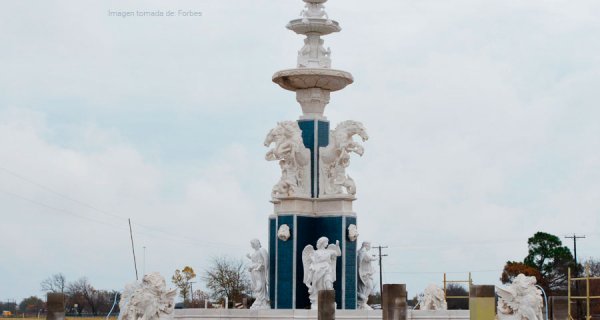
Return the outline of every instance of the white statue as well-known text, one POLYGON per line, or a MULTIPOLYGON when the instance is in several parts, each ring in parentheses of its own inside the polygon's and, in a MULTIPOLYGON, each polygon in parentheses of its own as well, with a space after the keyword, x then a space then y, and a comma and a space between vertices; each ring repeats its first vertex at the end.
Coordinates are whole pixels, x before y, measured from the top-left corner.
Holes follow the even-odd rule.
POLYGON ((325 6, 321 3, 315 3, 306 1, 305 9, 301 11, 300 15, 303 17, 302 21, 307 24, 311 21, 308 20, 311 18, 321 19, 323 18, 327 19, 327 23, 330 24, 332 23, 327 14, 325 10, 325 6))
POLYGON ((424 291, 424 295, 420 301, 420 310, 447 310, 447 303, 445 297, 444 291, 438 287, 434 284, 429 284, 424 291))
POLYGON ((252 291, 256 299, 250 309, 270 309, 270 307, 268 292, 269 265, 269 254, 265 249, 261 247, 260 241, 254 238, 251 242, 251 247, 255 250, 246 257, 252 261, 248 268, 251 277, 252 285, 252 291))
POLYGON ((364 141, 368 140, 368 135, 361 122, 348 120, 338 124, 335 129, 330 132, 328 147, 320 147, 320 177, 321 195, 336 195, 343 194, 344 188, 346 193, 352 195, 356 195, 356 187, 353 179, 347 175, 345 169, 349 166, 351 153, 355 153, 362 156, 364 152, 364 148, 358 143, 353 140, 353 136, 357 135, 364 141))
POLYGON ((499 296, 498 305, 498 311, 497 320, 543 320, 543 315, 542 310, 543 306, 542 291, 535 287, 536 282, 536 278, 520 274, 513 280, 512 284, 505 289, 497 287, 499 296))
POLYGON ((337 257, 341 256, 341 252, 338 241, 334 244, 328 245, 328 238, 322 237, 317 240, 317 250, 314 250, 313 245, 307 245, 302 252, 302 259, 304 271, 303 283, 308 287, 309 297, 311 304, 311 309, 318 309, 318 292, 321 290, 333 290, 333 284, 336 280, 336 265, 337 257))
POLYGON ((354 224, 350 224, 348 227, 348 240, 352 241, 352 242, 356 241, 359 235, 357 228, 358 227, 354 224))
POLYGON ((323 45, 324 45, 324 41, 318 37, 312 37, 308 36, 304 41, 304 46, 298 52, 298 62, 297 64, 298 68, 331 68, 331 49, 329 48, 325 49, 323 45))
POLYGON ((268 151, 265 158, 269 161, 279 160, 282 173, 281 179, 273 188, 272 195, 275 199, 276 197, 295 196, 310 196, 310 150, 305 147, 302 140, 301 131, 297 123, 293 121, 279 122, 276 128, 272 129, 267 136, 264 145, 268 147, 274 143, 275 147, 268 151))
POLYGON ((291 235, 289 226, 286 224, 282 224, 279 228, 277 234, 278 238, 283 241, 286 241, 290 239, 291 235))
POLYGON ((174 300, 177 293, 176 289, 167 290, 165 279, 158 273, 151 273, 144 276, 142 280, 128 285, 122 293, 119 304, 120 312, 118 320, 164 320, 173 319, 174 300))
POLYGON ((373 291, 374 287, 374 283, 373 276, 375 271, 372 265, 373 261, 378 260, 370 254, 371 245, 370 242, 363 242, 361 247, 358 252, 357 257, 358 272, 359 276, 357 288, 358 292, 357 293, 358 302, 357 307, 362 310, 373 310, 367 303, 369 297, 373 291))

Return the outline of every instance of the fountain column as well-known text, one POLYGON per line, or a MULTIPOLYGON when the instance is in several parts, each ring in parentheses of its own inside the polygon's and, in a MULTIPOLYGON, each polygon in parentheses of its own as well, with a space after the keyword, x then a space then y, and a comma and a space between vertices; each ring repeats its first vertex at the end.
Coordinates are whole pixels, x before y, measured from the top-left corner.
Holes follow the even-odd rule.
POLYGON ((357 240, 357 217, 351 206, 355 199, 356 187, 353 179, 345 173, 352 153, 363 155, 362 146, 353 140, 353 136, 359 136, 364 141, 369 137, 359 121, 344 121, 331 131, 329 120, 324 116, 324 110, 330 100, 331 93, 341 90, 353 82, 353 76, 348 72, 331 68, 331 49, 325 49, 322 37, 342 30, 338 23, 326 15, 324 4, 327 0, 304 0, 305 7, 301 17, 288 23, 287 28, 305 37, 304 44, 298 52, 296 68, 277 71, 271 79, 282 88, 296 93, 296 99, 302 109, 302 114, 295 124, 289 122, 281 123, 269 133, 265 145, 276 145, 267 155, 267 160, 280 160, 282 179, 273 189, 272 198, 274 212, 269 218, 270 284, 270 297, 272 309, 303 309, 311 307, 307 286, 303 283, 304 267, 302 261, 302 250, 308 245, 314 245, 319 237, 327 237, 330 243, 340 242, 342 256, 337 258, 334 288, 337 309, 356 309, 357 266, 356 262, 357 240))

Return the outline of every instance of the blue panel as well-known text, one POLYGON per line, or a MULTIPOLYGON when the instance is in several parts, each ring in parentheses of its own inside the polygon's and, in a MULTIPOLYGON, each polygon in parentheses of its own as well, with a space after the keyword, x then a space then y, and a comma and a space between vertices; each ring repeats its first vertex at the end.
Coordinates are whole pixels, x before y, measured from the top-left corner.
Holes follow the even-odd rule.
POLYGON ((275 262, 276 264, 276 247, 277 235, 276 237, 277 230, 276 219, 272 217, 269 221, 269 261, 270 259, 269 266, 269 293, 271 308, 275 308, 275 287, 276 267, 275 262))
MULTIPOLYGON (((277 238, 277 253, 278 257, 277 262, 277 286, 276 284, 277 291, 277 309, 289 309, 293 308, 292 304, 293 300, 293 265, 294 261, 293 256, 293 245, 294 241, 282 241, 277 238)), ((286 224, 290 227, 292 234, 295 227, 293 216, 279 216, 277 229, 283 224, 286 224)))
MULTIPOLYGON (((357 241, 347 241, 346 244, 345 256, 346 268, 345 305, 345 309, 356 309, 356 292, 357 270, 357 241)), ((347 230, 347 227, 351 224, 356 224, 356 218, 352 217, 346 217, 346 225, 344 230, 347 230)))
POLYGON ((311 194, 313 198, 318 194, 314 189, 314 179, 316 171, 317 173, 316 163, 312 163, 315 155, 315 144, 314 146, 315 138, 315 120, 298 120, 298 124, 302 132, 303 143, 306 148, 310 149, 311 155, 311 194))
POLYGON ((318 121, 318 146, 320 147, 324 147, 328 146, 329 142, 329 131, 330 125, 328 121, 318 121))
MULTIPOLYGON (((318 138, 317 143, 318 147, 324 147, 328 146, 329 142, 329 121, 318 121, 317 129, 318 127, 317 136, 318 138)), ((312 176, 319 182, 319 161, 315 165, 315 169, 316 175, 312 176)), ((317 198, 320 193, 320 186, 318 182, 317 185, 316 196, 312 196, 317 198)), ((320 158, 320 154, 318 157, 320 158)))
POLYGON ((308 244, 315 246, 319 235, 316 231, 317 231, 314 226, 318 219, 312 217, 298 216, 297 219, 297 254, 296 295, 296 309, 305 309, 310 308, 310 303, 308 289, 303 282, 304 270, 302 263, 302 251, 308 244))

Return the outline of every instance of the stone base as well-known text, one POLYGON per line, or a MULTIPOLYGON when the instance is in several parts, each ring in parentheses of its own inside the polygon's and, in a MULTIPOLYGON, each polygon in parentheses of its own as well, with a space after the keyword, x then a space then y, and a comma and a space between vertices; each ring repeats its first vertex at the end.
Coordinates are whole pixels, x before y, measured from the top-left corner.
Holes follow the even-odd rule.
POLYGON ((274 215, 291 213, 312 216, 328 216, 335 215, 356 216, 356 214, 353 210, 352 203, 357 199, 353 196, 349 195, 342 195, 338 196, 327 196, 319 198, 288 197, 275 199, 271 201, 274 205, 274 215))
MULTIPOLYGON (((175 311, 174 320, 194 320, 198 319, 209 320, 226 320, 224 319, 247 320, 271 319, 292 320, 300 319, 311 320, 318 320, 318 310, 250 310, 218 309, 179 309, 175 311)), ((409 310, 407 316, 407 320, 465 320, 469 319, 469 310, 428 311, 414 310, 409 310)), ((337 310, 335 314, 335 319, 344 320, 382 320, 382 310, 374 310, 370 311, 362 310, 337 310)))
POLYGON ((304 268, 302 262, 302 251, 308 245, 316 246, 317 240, 321 237, 327 237, 331 245, 338 240, 343 254, 337 259, 336 272, 336 281, 334 282, 335 298, 338 309, 356 309, 356 259, 357 243, 356 239, 350 241, 348 227, 357 223, 356 217, 342 214, 327 216, 318 216, 293 213, 286 214, 280 213, 269 218, 270 285, 269 292, 272 309, 304 309, 311 308, 307 286, 303 282, 304 268), (277 236, 279 229, 286 224, 290 231, 290 239, 284 240, 277 236))

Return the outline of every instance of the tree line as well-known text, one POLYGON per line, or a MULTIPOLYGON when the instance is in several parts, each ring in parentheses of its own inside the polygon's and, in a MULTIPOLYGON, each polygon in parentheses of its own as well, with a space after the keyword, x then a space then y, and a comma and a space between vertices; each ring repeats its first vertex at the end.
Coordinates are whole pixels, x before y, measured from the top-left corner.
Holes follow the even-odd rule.
MULTIPOLYGON (((57 273, 40 282, 41 291, 48 293, 59 293, 64 294, 65 300, 65 310, 68 315, 93 315, 95 316, 108 314, 113 305, 115 298, 119 299, 120 293, 114 290, 100 290, 95 288, 85 276, 69 283, 63 273, 57 273)), ((34 295, 24 299, 17 305, 10 306, 5 303, 0 303, 0 310, 15 313, 19 312, 23 314, 38 314, 46 312, 46 301, 34 295)), ((118 304, 113 312, 118 313, 118 304)))

